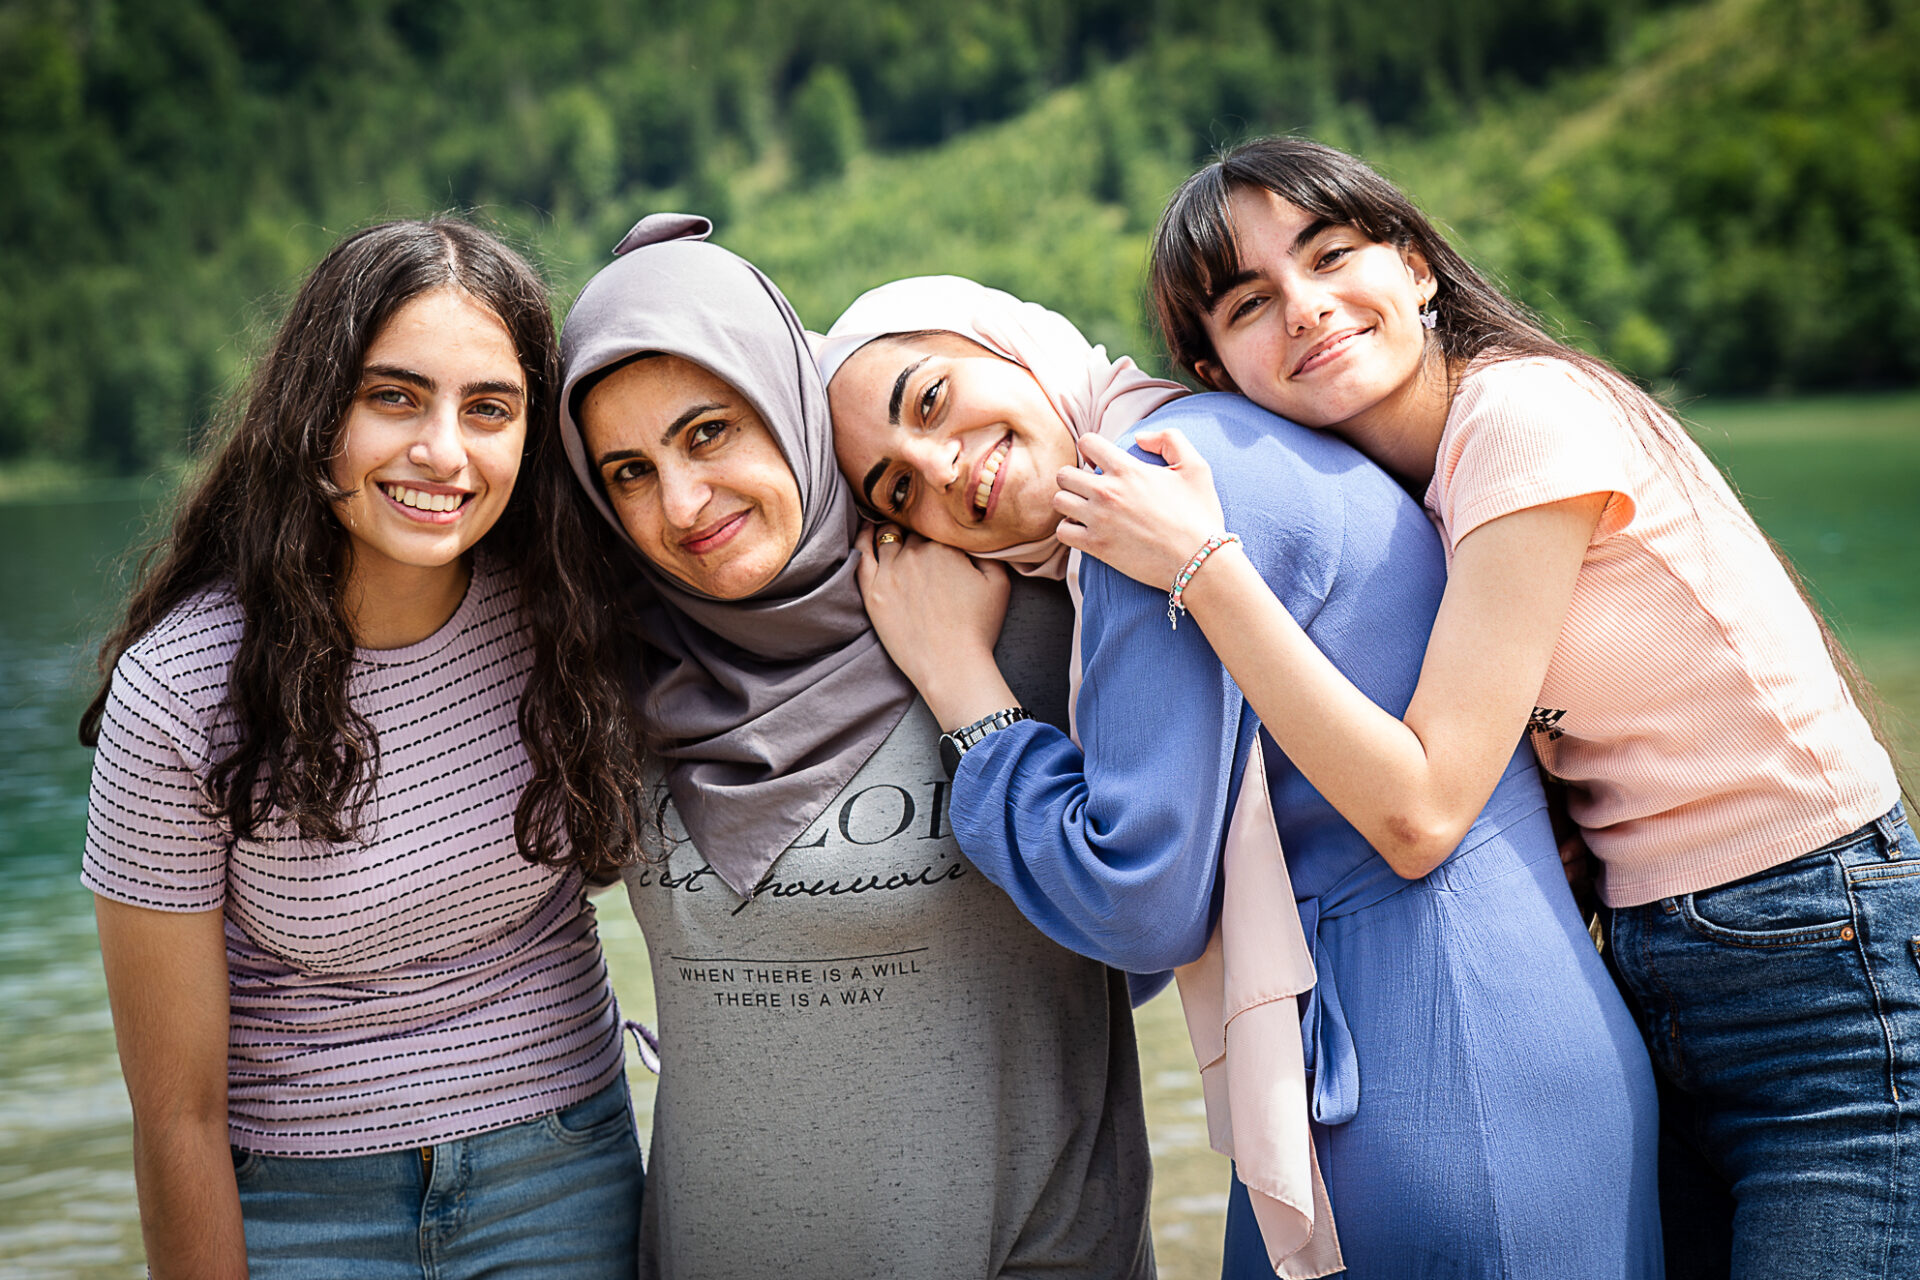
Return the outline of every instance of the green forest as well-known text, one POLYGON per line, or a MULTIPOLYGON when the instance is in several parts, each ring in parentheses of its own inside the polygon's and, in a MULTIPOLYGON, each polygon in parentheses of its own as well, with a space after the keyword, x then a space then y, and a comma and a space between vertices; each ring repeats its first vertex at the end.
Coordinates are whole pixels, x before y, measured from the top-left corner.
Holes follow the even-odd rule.
POLYGON ((1361 152, 1402 183, 1488 269, 1573 339, 1663 389, 1755 393, 1920 383, 1920 6, 1901 0, 1383 0, 1358 5, 1321 0, 570 0, 359 0, 277 5, 221 0, 0 0, 0 466, 45 461, 96 473, 135 473, 186 456, 304 271, 340 233, 381 218, 460 210, 499 228, 543 265, 563 305, 634 219, 662 207, 709 213, 723 242, 761 262, 817 328, 862 289, 902 273, 961 271, 1058 307, 1100 340, 1158 366, 1139 297, 1147 233, 1172 186, 1220 147, 1261 132, 1299 132, 1361 152))

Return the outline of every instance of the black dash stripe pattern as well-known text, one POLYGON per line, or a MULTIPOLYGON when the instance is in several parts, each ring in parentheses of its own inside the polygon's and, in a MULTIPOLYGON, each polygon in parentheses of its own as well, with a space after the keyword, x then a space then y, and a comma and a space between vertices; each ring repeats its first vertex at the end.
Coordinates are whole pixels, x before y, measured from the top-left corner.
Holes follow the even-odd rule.
POLYGON ((234 729, 224 698, 242 615, 229 595, 213 590, 182 606, 124 655, 116 669, 91 789, 82 879, 96 894, 171 913, 224 910, 231 995, 229 1123, 235 1145, 265 1154, 340 1156, 443 1142, 549 1113, 590 1096, 622 1070, 619 1018, 580 877, 526 863, 513 844, 513 811, 531 770, 517 727, 518 702, 532 658, 509 576, 483 560, 456 615, 430 638, 406 649, 357 654, 350 694, 377 731, 380 770, 355 843, 305 842, 284 823, 236 843, 212 820, 203 781, 234 729))

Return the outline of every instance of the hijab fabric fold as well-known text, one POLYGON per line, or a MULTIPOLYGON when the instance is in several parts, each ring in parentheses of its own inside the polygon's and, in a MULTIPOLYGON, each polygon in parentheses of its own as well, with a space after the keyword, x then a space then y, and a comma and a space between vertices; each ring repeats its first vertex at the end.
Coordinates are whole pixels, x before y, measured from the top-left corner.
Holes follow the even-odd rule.
POLYGON ((567 316, 562 337, 561 434, 574 472, 594 505, 636 555, 638 621, 649 649, 639 703, 644 723, 665 741, 668 792, 697 849, 726 884, 742 897, 752 897, 774 862, 844 787, 896 725, 915 695, 873 634, 858 589, 852 541, 860 520, 834 459, 825 393, 800 322, 777 286, 745 260, 712 243, 706 218, 657 213, 640 221, 615 249, 616 259, 591 279, 567 316), (794 474, 802 507, 802 529, 791 560, 765 588, 740 601, 717 600, 660 570, 641 554, 605 497, 575 416, 574 393, 582 379, 641 354, 656 352, 688 359, 736 389, 760 415, 794 474))
MULTIPOLYGON (((1211 1146, 1235 1161, 1276 1274, 1294 1280, 1330 1275, 1344 1266, 1311 1135, 1299 1001, 1315 984, 1314 968, 1277 831, 1260 742, 1256 736, 1229 819, 1221 857, 1223 914, 1201 958, 1175 971, 1191 1041, 1200 1070, 1211 1146)), ((944 330, 960 334, 1031 371, 1074 439, 1089 431, 1113 440, 1186 389, 1140 371, 1130 359, 1110 360, 1066 319, 1045 308, 956 276, 906 278, 872 290, 852 303, 816 349, 824 383, 862 346, 885 335, 944 330)), ((1070 717, 1081 681, 1079 555, 1049 538, 989 554, 1023 573, 1067 579, 1076 617, 1070 680, 1070 717)))

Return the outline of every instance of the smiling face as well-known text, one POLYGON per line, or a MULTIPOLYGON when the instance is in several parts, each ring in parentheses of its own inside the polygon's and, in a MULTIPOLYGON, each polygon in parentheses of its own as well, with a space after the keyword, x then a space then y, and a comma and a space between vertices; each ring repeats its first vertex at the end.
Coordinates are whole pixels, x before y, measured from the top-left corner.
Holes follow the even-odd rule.
POLYGON ((1219 362, 1201 361, 1197 371, 1214 385, 1236 389, 1264 408, 1307 426, 1332 429, 1353 440, 1374 435, 1381 425, 1429 397, 1434 379, 1421 377, 1427 354, 1426 331, 1419 320, 1419 307, 1434 296, 1436 282, 1420 252, 1373 241, 1352 226, 1318 218, 1266 189, 1241 187, 1231 192, 1229 207, 1241 273, 1214 286, 1213 304, 1202 320, 1219 362))
POLYGON ((1059 520, 1051 507, 1058 471, 1078 460, 1071 434, 1030 371, 955 333, 879 338, 859 350, 838 369, 829 387, 837 463, 865 508, 934 540, 972 552, 994 551, 1052 536, 1059 520))
POLYGON ((347 494, 335 502, 334 511, 352 539, 352 574, 365 586, 377 580, 403 591, 427 586, 417 575, 458 574, 460 558, 495 524, 513 491, 526 438, 526 378, 510 334, 495 314, 464 292, 445 287, 417 296, 398 309, 368 346, 360 379, 331 460, 332 481, 347 494))
POLYGON ((650 562, 680 581, 717 599, 740 600, 768 585, 789 562, 798 544, 804 518, 798 484, 774 437, 754 408, 737 390, 702 367, 675 356, 655 354, 616 369, 593 386, 581 408, 581 427, 589 458, 624 529, 650 562))

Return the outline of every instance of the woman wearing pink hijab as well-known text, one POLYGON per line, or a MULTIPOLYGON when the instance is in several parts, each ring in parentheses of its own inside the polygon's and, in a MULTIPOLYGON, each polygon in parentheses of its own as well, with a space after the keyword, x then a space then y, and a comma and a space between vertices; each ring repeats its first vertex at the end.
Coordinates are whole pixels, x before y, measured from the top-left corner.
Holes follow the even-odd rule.
MULTIPOLYGON (((834 416, 837 461, 870 513, 888 522, 864 543, 863 591, 878 634, 943 726, 953 827, 970 859, 1046 934, 1074 950, 1136 974, 1176 968, 1202 1074, 1213 1145, 1237 1161, 1226 1251, 1228 1275, 1657 1277, 1661 1270, 1654 1170, 1655 1104, 1645 1051, 1567 892, 1532 751, 1521 741, 1478 820, 1442 866, 1411 879, 1384 861, 1274 745, 1196 627, 1178 627, 1181 582, 1160 593, 1057 544, 1052 499, 1086 432, 1124 443, 1176 425, 1212 463, 1227 521, 1289 613, 1368 698, 1400 715, 1414 687, 1446 574, 1439 542, 1416 502, 1347 444, 1276 418, 1236 395, 1196 395, 1107 356, 1058 315, 971 282, 950 277, 895 282, 858 299, 817 348, 834 416), (1037 574, 1064 574, 1078 604, 1072 736, 1026 718, 990 659, 1007 582, 1002 569, 952 553, 955 547, 1037 574)), ((1197 548, 1189 575, 1220 542, 1197 548)))
POLYGON ((862 294, 815 349, 833 403, 836 457, 868 514, 977 555, 1010 563, 1020 574, 1065 577, 1068 551, 1052 536, 1059 517, 1051 510, 1058 468, 1078 463, 1074 441, 1085 431, 1116 439, 1148 414, 1187 392, 1185 386, 1146 374, 1127 357, 1111 360, 1061 315, 960 276, 903 279, 862 294))

